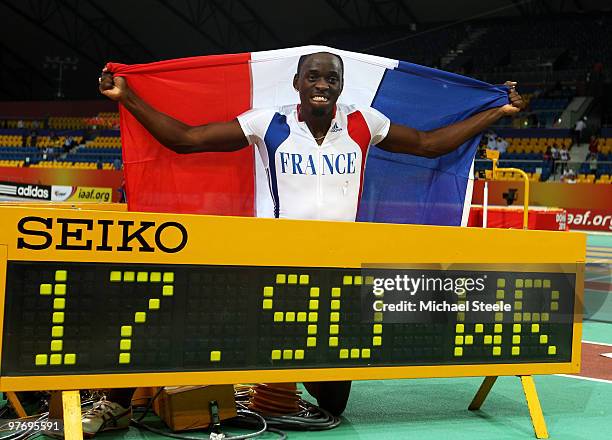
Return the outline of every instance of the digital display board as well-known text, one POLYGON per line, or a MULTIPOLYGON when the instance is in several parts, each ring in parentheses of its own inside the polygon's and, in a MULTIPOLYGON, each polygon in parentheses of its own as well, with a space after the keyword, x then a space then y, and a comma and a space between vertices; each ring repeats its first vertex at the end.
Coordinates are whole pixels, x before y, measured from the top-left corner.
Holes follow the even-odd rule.
POLYGON ((376 269, 376 277, 363 274, 369 271, 323 268, 155 265, 43 262, 9 262, 6 289, 1 375, 18 375, 66 373, 94 373, 240 370, 286 368, 337 368, 363 366, 394 366, 521 362, 569 362, 572 352, 572 318, 575 284, 574 276, 562 273, 395 270, 376 269), (364 295, 372 292, 375 281, 400 273, 428 279, 484 279, 482 290, 451 296, 457 298, 450 310, 435 311, 429 297, 443 298, 441 291, 431 290, 428 296, 416 295, 422 310, 415 314, 419 322, 399 323, 373 308, 363 309, 364 295), (505 311, 454 311, 461 303, 476 302, 493 305, 504 300, 509 304, 505 311))
POLYGON ((0 388, 7 390, 93 388, 219 383, 400 378, 572 373, 580 367, 581 300, 586 242, 581 234, 400 225, 266 219, 0 206, 0 293, 1 319, 0 388))

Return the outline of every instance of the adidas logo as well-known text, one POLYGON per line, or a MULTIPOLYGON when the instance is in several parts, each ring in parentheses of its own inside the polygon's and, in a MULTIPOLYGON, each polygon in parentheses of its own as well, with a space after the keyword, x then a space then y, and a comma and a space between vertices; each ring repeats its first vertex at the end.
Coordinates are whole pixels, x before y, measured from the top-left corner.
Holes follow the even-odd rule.
POLYGON ((337 122, 334 122, 334 123, 330 131, 333 133, 337 132, 342 131, 342 128, 338 126, 337 122))

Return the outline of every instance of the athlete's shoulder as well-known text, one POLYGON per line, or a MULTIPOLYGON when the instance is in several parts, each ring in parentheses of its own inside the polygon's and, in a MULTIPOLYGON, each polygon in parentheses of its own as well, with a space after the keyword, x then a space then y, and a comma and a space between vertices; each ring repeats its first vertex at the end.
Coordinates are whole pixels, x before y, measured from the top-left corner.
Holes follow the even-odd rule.
POLYGON ((381 121, 385 123, 389 123, 389 118, 378 110, 370 106, 357 106, 354 111, 359 111, 369 123, 374 123, 374 121, 381 121))
POLYGON ((262 108, 254 108, 247 111, 238 116, 237 119, 245 135, 251 142, 255 142, 256 137, 262 139, 272 124, 275 126, 286 120, 286 117, 279 112, 280 108, 268 107, 262 108))
POLYGON ((338 111, 343 113, 348 125, 353 127, 353 129, 358 128, 367 130, 370 135, 370 142, 373 144, 380 142, 387 134, 390 126, 390 120, 383 114, 379 111, 369 106, 351 105, 345 105, 341 107, 338 105, 338 111))

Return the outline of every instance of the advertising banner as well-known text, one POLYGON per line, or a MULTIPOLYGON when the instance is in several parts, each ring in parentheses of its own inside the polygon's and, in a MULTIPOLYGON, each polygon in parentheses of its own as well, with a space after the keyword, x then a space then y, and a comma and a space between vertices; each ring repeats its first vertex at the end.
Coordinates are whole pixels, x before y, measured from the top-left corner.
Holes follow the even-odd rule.
POLYGON ((0 199, 9 200, 15 199, 16 200, 37 200, 46 201, 51 200, 51 187, 46 185, 26 184, 11 182, 0 182, 0 199))
POLYGON ((612 205, 609 210, 595 209, 571 208, 566 208, 567 213, 568 225, 570 229, 604 231, 612 231, 612 205))
POLYGON ((62 202, 66 201, 81 202, 89 202, 108 203, 112 202, 113 188, 56 185, 51 186, 34 184, 10 182, 0 182, 0 200, 11 201, 45 201, 62 202))
POLYGON ((63 186, 59 186, 53 185, 51 192, 51 201, 74 201, 97 202, 104 202, 102 203, 112 202, 112 188, 83 187, 63 186))
POLYGON ((65 188, 82 188, 86 191, 92 188, 99 188, 112 189, 110 198, 105 200, 106 196, 97 196, 100 192, 95 192, 89 197, 85 192, 77 199, 71 200, 80 200, 102 202, 119 202, 121 194, 119 190, 123 183, 123 171, 113 170, 72 169, 62 168, 4 167, 0 167, 0 181, 0 185, 5 184, 11 188, 0 188, 0 200, 13 200, 30 201, 38 199, 43 200, 52 200, 63 201, 63 194, 69 190, 65 188), (12 193, 12 186, 18 184, 41 188, 47 188, 49 192, 49 198, 35 198, 18 196, 12 193), (51 186, 55 187, 51 192, 51 186), (52 198, 52 192, 56 194, 52 198))
MULTIPOLYGON (((612 231, 612 184, 599 184, 579 183, 575 184, 552 182, 530 182, 530 194, 529 203, 530 207, 541 207, 560 208, 567 211, 567 222, 569 229, 576 230, 612 231)), ((511 206, 523 206, 524 184, 519 181, 490 181, 488 185, 489 190, 488 201, 489 206, 506 206, 511 198, 511 206)), ((472 205, 482 204, 483 196, 484 180, 475 180, 474 187, 472 205)))

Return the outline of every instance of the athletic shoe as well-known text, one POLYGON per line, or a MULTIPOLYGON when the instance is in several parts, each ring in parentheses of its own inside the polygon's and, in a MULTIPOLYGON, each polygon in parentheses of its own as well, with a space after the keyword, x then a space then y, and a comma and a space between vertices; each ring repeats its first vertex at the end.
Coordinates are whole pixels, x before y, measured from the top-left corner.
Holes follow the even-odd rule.
POLYGON ((84 413, 82 417, 83 431, 83 436, 89 438, 94 436, 98 433, 108 431, 128 428, 132 417, 132 411, 131 406, 126 408, 116 403, 105 400, 102 400, 94 404, 92 408, 84 413))

